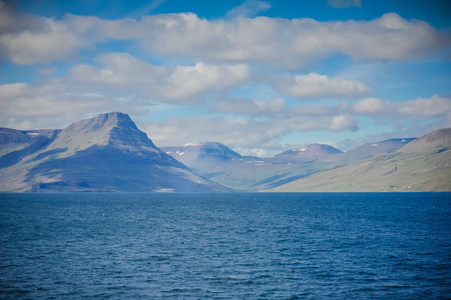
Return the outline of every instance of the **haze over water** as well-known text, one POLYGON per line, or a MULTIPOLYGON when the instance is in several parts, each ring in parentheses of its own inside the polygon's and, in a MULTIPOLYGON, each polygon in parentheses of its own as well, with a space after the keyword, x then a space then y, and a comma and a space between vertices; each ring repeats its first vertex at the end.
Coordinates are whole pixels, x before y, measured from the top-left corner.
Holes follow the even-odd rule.
POLYGON ((248 299, 360 299, 364 298, 393 299, 434 299, 451 297, 450 278, 451 195, 447 193, 366 193, 340 194, 319 193, 315 194, 37 194, 0 194, 0 298, 97 299, 248 299))

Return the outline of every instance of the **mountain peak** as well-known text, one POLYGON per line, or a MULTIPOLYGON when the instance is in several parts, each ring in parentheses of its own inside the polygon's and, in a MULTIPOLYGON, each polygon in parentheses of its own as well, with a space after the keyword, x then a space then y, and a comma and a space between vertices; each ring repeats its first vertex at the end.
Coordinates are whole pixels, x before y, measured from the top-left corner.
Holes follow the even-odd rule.
POLYGON ((242 156, 221 143, 215 142, 204 142, 200 143, 196 142, 197 143, 189 143, 179 147, 162 147, 161 149, 168 154, 180 161, 187 166, 191 166, 196 163, 207 160, 222 161, 228 161, 242 158, 242 156))
POLYGON ((111 112, 109 113, 104 113, 92 118, 79 121, 72 124, 67 128, 79 129, 83 129, 83 128, 91 130, 97 130, 101 128, 110 128, 119 126, 123 126, 132 127, 133 129, 137 129, 135 124, 127 114, 119 112, 111 112))
POLYGON ((439 129, 429 133, 421 137, 414 140, 401 149, 400 152, 425 152, 438 150, 435 148, 442 148, 442 149, 451 147, 451 128, 445 128, 443 129, 439 129))
POLYGON ((292 160, 290 159, 305 160, 315 160, 325 158, 337 154, 341 154, 341 151, 329 145, 325 144, 321 144, 315 143, 317 144, 310 144, 304 147, 298 149, 292 150, 288 150, 274 156, 273 159, 287 159, 292 160))
POLYGON ((51 148, 66 148, 71 152, 83 150, 93 146, 104 146, 108 145, 124 149, 128 148, 139 149, 144 147, 148 150, 152 149, 158 151, 156 147, 144 132, 140 131, 135 124, 127 114, 119 112, 112 112, 101 114, 93 118, 82 120, 74 123, 62 130, 57 139, 52 143, 51 148))
POLYGON ((134 124, 129 115, 125 113, 119 112, 111 112, 107 113, 101 114, 94 118, 94 119, 98 119, 107 121, 109 120, 119 122, 125 122, 130 123, 130 122, 134 124))

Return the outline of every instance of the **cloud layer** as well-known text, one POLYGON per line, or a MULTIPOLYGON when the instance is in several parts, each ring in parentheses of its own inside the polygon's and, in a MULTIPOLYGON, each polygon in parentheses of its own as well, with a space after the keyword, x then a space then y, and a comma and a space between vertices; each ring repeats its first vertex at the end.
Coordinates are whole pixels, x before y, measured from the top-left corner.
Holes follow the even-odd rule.
POLYGON ((246 81, 250 76, 250 71, 248 66, 244 64, 226 65, 212 65, 199 62, 192 66, 180 66, 172 67, 155 65, 144 61, 125 53, 103 53, 94 60, 100 67, 85 64, 72 67, 69 72, 69 78, 88 87, 93 89, 105 87, 109 89, 113 89, 124 94, 137 94, 141 97, 158 101, 183 104, 192 103, 194 97, 216 92, 235 86, 246 81))
POLYGON ((410 119, 414 119, 419 120, 432 117, 444 117, 448 120, 448 124, 451 125, 451 97, 447 96, 434 95, 430 98, 418 98, 414 100, 402 101, 396 101, 384 100, 377 98, 367 98, 354 102, 352 106, 353 111, 358 114, 377 117, 388 117, 410 119))
POLYGON ((310 73, 306 75, 285 76, 275 79, 274 85, 277 90, 287 96, 308 99, 333 98, 357 98, 362 97, 368 94, 371 88, 367 84, 352 80, 341 78, 331 78, 326 75, 322 75, 315 73, 310 73))
MULTIPOLYGON (((407 21, 395 13, 389 13, 370 21, 338 21, 322 22, 311 19, 288 19, 263 17, 247 18, 240 14, 230 19, 206 20, 192 13, 184 13, 144 16, 139 20, 131 19, 105 20, 95 17, 67 15, 61 20, 26 15, 12 16, 5 3, 0 3, 0 14, 2 18, 0 30, 0 54, 18 64, 48 63, 52 61, 69 59, 84 49, 92 47, 97 43, 119 40, 133 41, 141 49, 164 56, 183 56, 189 58, 232 63, 253 62, 288 70, 305 68, 325 58, 338 54, 343 54, 360 61, 397 61, 425 57, 442 50, 450 45, 449 33, 441 33, 424 21, 407 21)), ((246 1, 239 10, 259 11, 266 8, 264 2, 246 1)))

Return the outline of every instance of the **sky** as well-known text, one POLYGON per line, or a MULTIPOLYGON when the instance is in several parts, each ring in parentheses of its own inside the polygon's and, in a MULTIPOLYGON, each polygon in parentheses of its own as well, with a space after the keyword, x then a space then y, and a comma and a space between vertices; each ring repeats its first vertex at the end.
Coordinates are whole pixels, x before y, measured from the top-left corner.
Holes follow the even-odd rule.
POLYGON ((17 0, 0 2, 0 126, 22 130, 64 128, 76 121, 112 111, 126 112, 157 146, 178 146, 192 142, 220 142, 243 155, 269 157, 288 149, 296 149, 312 143, 325 143, 344 151, 365 143, 394 138, 417 137, 440 128, 451 127, 451 1, 406 0, 239 0, 207 1, 162 0, 142 1, 116 0, 100 1, 17 0))

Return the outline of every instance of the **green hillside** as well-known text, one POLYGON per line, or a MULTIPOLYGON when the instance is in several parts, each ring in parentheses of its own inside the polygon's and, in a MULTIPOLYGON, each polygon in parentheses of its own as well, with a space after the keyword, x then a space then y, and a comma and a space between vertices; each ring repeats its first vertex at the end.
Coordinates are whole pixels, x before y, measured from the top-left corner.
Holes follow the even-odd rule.
POLYGON ((451 191, 451 129, 441 129, 424 136, 410 143, 396 153, 378 156, 364 161, 352 164, 339 168, 315 174, 311 176, 294 181, 267 191, 274 192, 366 192, 397 191, 401 192, 414 191, 433 191, 438 192, 451 191))

